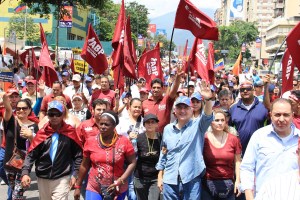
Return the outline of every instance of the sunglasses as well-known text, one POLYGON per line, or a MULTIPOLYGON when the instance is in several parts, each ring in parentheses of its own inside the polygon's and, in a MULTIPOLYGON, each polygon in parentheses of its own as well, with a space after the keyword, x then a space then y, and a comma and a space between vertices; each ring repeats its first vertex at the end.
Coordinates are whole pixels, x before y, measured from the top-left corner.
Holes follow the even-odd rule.
POLYGON ((293 86, 298 86, 298 84, 293 84, 293 86))
POLYGON ((248 92, 252 90, 252 87, 248 87, 244 88, 240 88, 240 92, 246 92, 244 91, 248 92))
POLYGON ((16 107, 16 111, 20 111, 21 110, 25 111, 28 110, 28 107, 16 107))
POLYGON ((62 115, 62 113, 54 112, 56 113, 47 113, 47 116, 50 117, 61 117, 62 115))

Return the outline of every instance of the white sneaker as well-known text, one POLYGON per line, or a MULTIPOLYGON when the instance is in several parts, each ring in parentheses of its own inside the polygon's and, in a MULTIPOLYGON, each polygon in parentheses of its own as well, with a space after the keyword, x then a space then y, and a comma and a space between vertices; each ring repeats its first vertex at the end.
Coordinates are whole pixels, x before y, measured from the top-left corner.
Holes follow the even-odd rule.
POLYGON ((0 184, 2 185, 5 185, 6 184, 2 179, 0 184))

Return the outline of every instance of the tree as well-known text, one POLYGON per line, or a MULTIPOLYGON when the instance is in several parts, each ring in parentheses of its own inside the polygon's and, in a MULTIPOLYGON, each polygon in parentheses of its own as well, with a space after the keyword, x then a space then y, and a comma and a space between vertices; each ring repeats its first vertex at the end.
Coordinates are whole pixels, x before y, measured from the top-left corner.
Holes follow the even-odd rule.
POLYGON ((18 39, 24 39, 25 33, 25 15, 26 17, 26 41, 30 42, 31 44, 39 40, 40 39, 39 32, 39 28, 37 24, 34 24, 34 22, 32 18, 27 16, 29 15, 25 13, 18 13, 11 17, 9 21, 9 32, 14 31, 16 32, 16 35, 18 39))
POLYGON ((147 34, 147 30, 149 25, 150 20, 148 18, 148 9, 143 5, 141 5, 136 2, 130 2, 129 5, 126 5, 126 14, 129 15, 130 15, 131 23, 131 29, 133 36, 134 34, 137 38, 139 34, 146 38, 147 34))
MULTIPOLYGON (((216 52, 215 59, 217 60, 220 58, 224 57, 224 55, 222 55, 221 50, 229 50, 227 55, 230 59, 235 60, 238 56, 241 50, 242 44, 245 43, 247 47, 251 46, 257 37, 259 33, 257 27, 255 23, 242 21, 236 20, 238 21, 234 21, 228 26, 220 26, 219 29, 219 41, 214 42, 214 48, 219 52, 216 52)), ((248 49, 247 49, 244 55, 247 59, 251 57, 251 55, 248 49)))
POLYGON ((60 19, 65 15, 69 15, 68 11, 65 9, 63 9, 63 6, 66 5, 77 6, 81 6, 85 8, 88 7, 102 9, 107 1, 110 1, 108 0, 21 0, 21 4, 23 3, 27 5, 31 9, 31 13, 34 14, 39 13, 43 18, 43 15, 49 15, 51 12, 52 14, 51 5, 55 7, 55 13, 53 13, 56 19, 58 15, 60 17, 60 19))
POLYGON ((118 17, 120 6, 121 5, 114 4, 112 0, 108 0, 101 11, 96 11, 96 14, 99 16, 100 20, 100 24, 99 24, 94 28, 101 31, 100 32, 99 39, 102 41, 111 41, 113 36, 115 25, 118 17))
MULTIPOLYGON (((165 35, 158 34, 160 35, 156 35, 152 38, 150 38, 152 45, 153 46, 154 46, 158 43, 156 42, 160 42, 162 44, 160 45, 161 57, 169 56, 165 54, 167 54, 168 51, 169 53, 170 40, 167 39, 165 35)), ((172 52, 174 50, 176 46, 174 42, 172 42, 171 49, 172 52)))

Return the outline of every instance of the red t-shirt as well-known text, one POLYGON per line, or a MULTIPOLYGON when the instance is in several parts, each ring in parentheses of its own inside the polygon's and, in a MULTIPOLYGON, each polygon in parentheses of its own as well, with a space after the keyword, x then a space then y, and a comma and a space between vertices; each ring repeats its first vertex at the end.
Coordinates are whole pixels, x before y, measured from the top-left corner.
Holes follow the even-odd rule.
POLYGON ((293 122, 296 127, 296 128, 300 129, 300 115, 294 115, 293 122))
MULTIPOLYGON (((91 167, 88 180, 87 190, 94 192, 100 193, 100 186, 108 186, 112 184, 112 174, 114 171, 114 180, 117 180, 124 172, 124 165, 126 157, 134 155, 134 150, 132 145, 130 141, 126 137, 118 135, 118 138, 115 144, 115 150, 111 147, 104 149, 100 147, 99 140, 99 134, 93 137, 89 137, 84 146, 83 157, 90 158, 91 162, 91 167), (114 151, 114 165, 112 164, 113 160, 113 153, 114 151)), ((125 192, 128 188, 128 183, 124 180, 125 184, 121 184, 119 187, 121 193, 125 192)))
POLYGON ((88 138, 91 137, 96 136, 100 131, 98 127, 95 122, 94 118, 91 118, 91 119, 81 122, 78 128, 76 128, 76 131, 82 145, 84 146, 85 143, 88 138))
POLYGON ((217 180, 232 179, 234 178, 234 174, 235 162, 234 162, 236 153, 237 154, 241 154, 241 145, 239 139, 235 136, 231 134, 227 134, 227 138, 226 142, 223 147, 219 148, 214 147, 207 137, 207 134, 205 137, 203 155, 206 166, 206 176, 205 174, 206 179, 211 180, 217 180))
POLYGON ((104 91, 104 92, 100 90, 97 91, 92 94, 91 101, 90 105, 92 106, 93 101, 97 99, 102 99, 110 103, 111 107, 110 108, 111 111, 115 106, 115 92, 112 90, 104 91))
POLYGON ((158 131, 163 134, 163 130, 166 125, 170 123, 171 115, 172 108, 175 100, 176 99, 172 99, 169 95, 166 95, 156 102, 153 99, 153 97, 148 98, 147 100, 143 101, 142 107, 143 109, 144 115, 152 113, 153 114, 157 116, 159 120, 158 127, 158 131))
MULTIPOLYGON (((52 94, 48 94, 50 95, 46 95, 43 99, 41 106, 40 111, 46 112, 48 108, 48 103, 54 100, 54 95, 52 94)), ((62 96, 66 99, 66 101, 67 105, 66 105, 68 109, 71 109, 72 107, 72 105, 70 97, 63 94, 59 95, 62 96)))

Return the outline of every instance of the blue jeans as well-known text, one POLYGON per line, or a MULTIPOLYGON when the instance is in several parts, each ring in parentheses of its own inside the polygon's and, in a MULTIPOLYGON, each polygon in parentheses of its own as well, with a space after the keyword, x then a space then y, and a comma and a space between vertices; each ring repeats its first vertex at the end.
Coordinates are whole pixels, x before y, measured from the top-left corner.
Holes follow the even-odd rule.
MULTIPOLYGON (((86 189, 86 194, 85 199, 88 200, 103 200, 103 199, 99 193, 94 192, 87 190, 86 189)), ((126 192, 125 192, 121 194, 119 196, 118 194, 117 200, 124 200, 126 196, 126 192)))
MULTIPOLYGON (((6 174, 4 169, 4 165, 3 160, 4 162, 5 149, 1 148, 0 149, 0 176, 3 181, 8 185, 8 182, 6 174)), ((12 200, 12 191, 10 187, 8 186, 7 196, 8 196, 7 200, 12 200)))
POLYGON ((128 178, 128 187, 127 196, 128 200, 137 200, 137 199, 134 188, 134 183, 133 178, 134 180, 134 176, 132 173, 128 178))
POLYGON ((176 185, 166 184, 164 182, 163 187, 163 199, 166 200, 192 200, 200 200, 201 196, 201 176, 199 175, 189 182, 184 184, 179 179, 179 184, 176 185))

